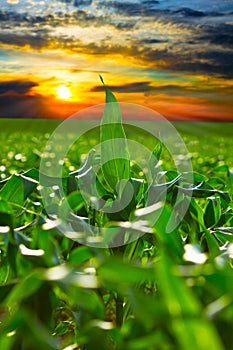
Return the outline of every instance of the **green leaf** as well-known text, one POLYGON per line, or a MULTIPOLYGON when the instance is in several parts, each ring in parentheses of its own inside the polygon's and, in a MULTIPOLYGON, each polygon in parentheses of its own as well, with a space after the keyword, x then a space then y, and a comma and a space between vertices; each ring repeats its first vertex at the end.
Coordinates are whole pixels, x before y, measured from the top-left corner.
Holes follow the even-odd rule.
POLYGON ((168 205, 164 205, 163 201, 155 204, 144 209, 144 208, 140 209, 135 212, 136 216, 143 218, 144 220, 148 220, 154 230, 156 238, 159 240, 160 247, 164 246, 164 247, 168 248, 171 253, 176 257, 182 258, 183 254, 183 248, 182 239, 180 235, 176 229, 174 229, 170 232, 169 230, 168 223, 172 215, 172 209, 168 205))
POLYGON ((125 349, 130 350, 135 350, 150 349, 161 350, 172 349, 168 341, 168 337, 166 336, 165 332, 163 333, 160 331, 156 329, 156 331, 151 332, 153 333, 146 334, 143 336, 135 337, 135 338, 128 341, 125 346, 125 349))
POLYGON ((37 187, 38 183, 37 175, 38 173, 39 172, 34 169, 33 169, 21 174, 14 174, 7 182, 0 191, 0 197, 1 197, 8 201, 8 202, 16 204, 20 206, 23 206, 25 200, 33 190, 37 187), (29 177, 33 175, 33 178, 29 177))
POLYGON ((207 188, 203 187, 196 187, 184 188, 180 186, 178 186, 176 187, 180 189, 179 190, 187 195, 188 195, 199 198, 207 198, 216 194, 220 196, 228 203, 230 202, 230 198, 228 192, 212 189, 207 188))
POLYGON ((37 291, 41 285, 42 283, 39 270, 37 270, 23 279, 11 290, 11 292, 7 297, 4 303, 7 305, 14 305, 19 304, 22 300, 27 298, 37 291))
POLYGON ((211 197, 207 199, 207 203, 204 215, 204 221, 206 228, 210 228, 215 226, 218 222, 220 218, 221 214, 221 205, 220 198, 216 197, 211 197))
POLYGON ((89 247, 85 246, 81 246, 72 251, 69 256, 69 261, 72 267, 73 266, 79 266, 79 265, 93 257, 93 253, 91 251, 89 247))
POLYGON ((183 319, 173 320, 172 325, 173 330, 176 335, 177 341, 179 345, 179 349, 182 350, 192 349, 199 350, 213 349, 218 350, 224 350, 224 349, 214 328, 208 321, 200 318, 194 319, 185 318, 183 319))
POLYGON ((210 233, 209 230, 205 229, 204 232, 205 232, 205 236, 207 243, 209 251, 209 257, 213 259, 220 254, 220 248, 216 239, 213 234, 210 233))
POLYGON ((220 227, 216 228, 216 230, 225 234, 233 234, 233 227, 220 227))
POLYGON ((2 262, 1 260, 0 267, 0 285, 5 284, 8 278, 9 272, 9 265, 5 259, 2 262))
MULTIPOLYGON (((11 283, 3 285, 0 286, 0 302, 2 303, 12 290, 15 287, 16 283, 17 282, 12 282, 14 283, 11 283)), ((3 283, 3 282, 4 281, 0 282, 3 283)))
POLYGON ((88 154, 86 159, 85 160, 84 164, 78 169, 69 173, 69 176, 73 177, 78 177, 78 178, 85 174, 93 165, 93 164, 94 159, 95 151, 93 148, 88 154))
POLYGON ((22 173, 21 176, 23 176, 31 180, 32 180, 37 183, 39 182, 39 173, 38 169, 32 168, 22 173))
MULTIPOLYGON (((193 177, 193 183, 196 185, 203 183, 207 180, 207 177, 202 174, 201 174, 194 172, 192 173, 193 177)), ((182 177, 185 179, 185 173, 182 177)))
POLYGON ((179 272, 177 268, 167 254, 166 255, 163 251, 161 260, 157 263, 156 270, 158 275, 159 283, 159 289, 162 293, 164 303, 169 312, 172 317, 198 317, 201 312, 201 306, 199 302, 189 288, 186 286, 184 281, 178 276, 179 272))
POLYGON ((51 336, 48 329, 37 319, 35 314, 23 308, 18 312, 11 314, 9 318, 4 321, 1 326, 0 344, 5 344, 4 339, 8 338, 10 333, 16 333, 16 336, 12 335, 9 337, 13 339, 13 347, 10 347, 6 350, 21 348, 39 350, 39 349, 50 350, 60 350, 61 348, 58 340, 51 336))
POLYGON ((130 161, 129 154, 125 132, 122 124, 121 113, 120 107, 115 97, 109 89, 105 86, 106 94, 106 102, 102 119, 101 124, 100 134, 101 146, 101 162, 103 174, 106 181, 109 186, 110 186, 114 192, 119 181, 124 179, 128 180, 130 177, 130 161))
POLYGON ((69 321, 61 321, 56 327, 53 333, 53 336, 60 336, 65 334, 71 330, 71 325, 73 324, 69 321))
POLYGON ((223 190, 225 187, 225 181, 223 179, 216 177, 210 177, 212 178, 208 179, 208 184, 212 187, 216 189, 223 190))
POLYGON ((218 227, 220 228, 215 228, 214 233, 215 237, 216 236, 224 243, 228 242, 233 243, 233 227, 218 227))
POLYGON ((23 182, 21 176, 14 174, 3 187, 0 191, 0 197, 4 199, 9 202, 14 203, 18 205, 22 206, 24 202, 24 189, 23 182))
POLYGON ((149 161, 149 163, 152 175, 152 177, 154 180, 156 175, 155 168, 158 163, 160 159, 163 148, 162 144, 160 141, 156 146, 152 152, 151 157, 149 161))
MULTIPOLYGON (((24 193, 24 200, 35 190, 39 183, 39 181, 35 179, 28 176, 26 176, 23 174, 20 175, 23 181, 24 193)), ((28 175, 35 175, 34 171, 30 171, 29 170, 28 175)))
POLYGON ((162 322, 167 323, 167 317, 169 316, 167 311, 160 302, 159 298, 154 295, 146 295, 143 293, 136 290, 129 289, 127 294, 127 298, 130 302, 130 304, 135 313, 136 318, 145 326, 149 329, 154 329, 154 327, 162 326, 161 325, 162 322))
POLYGON ((66 221, 69 217, 70 212, 73 211, 78 211, 84 207, 86 203, 85 202, 80 192, 76 191, 68 195, 68 196, 66 199, 59 208, 59 218, 66 221))
POLYGON ((11 238, 10 240, 7 247, 7 257, 9 264, 10 267, 14 275, 17 276, 18 265, 17 265, 18 247, 15 245, 14 236, 12 240, 11 238))
POLYGON ((0 198, 0 226, 7 226, 12 229, 13 229, 13 214, 12 210, 10 206, 7 202, 7 201, 0 198))
POLYGON ((38 238, 37 239, 37 243, 34 238, 34 240, 37 244, 36 243, 37 246, 33 247, 34 250, 36 250, 38 245, 39 249, 43 251, 44 251, 44 253, 40 258, 40 256, 36 259, 43 259, 48 267, 53 266, 58 264, 62 262, 61 256, 59 250, 58 241, 54 239, 52 230, 46 231, 48 230, 40 230, 38 229, 34 237, 38 238))
POLYGON ((181 175, 179 175, 170 181, 165 183, 153 185, 149 187, 148 194, 148 205, 150 205, 160 200, 164 200, 164 198, 163 197, 174 188, 174 186, 178 184, 181 178, 181 175))
POLYGON ((155 279, 155 274, 153 268, 146 267, 142 267, 138 265, 128 262, 124 262, 120 259, 115 257, 111 257, 111 258, 103 264, 98 268, 98 274, 105 282, 111 285, 115 285, 114 284, 120 288, 131 285, 131 284, 135 284, 139 283, 140 284, 146 281, 155 279))

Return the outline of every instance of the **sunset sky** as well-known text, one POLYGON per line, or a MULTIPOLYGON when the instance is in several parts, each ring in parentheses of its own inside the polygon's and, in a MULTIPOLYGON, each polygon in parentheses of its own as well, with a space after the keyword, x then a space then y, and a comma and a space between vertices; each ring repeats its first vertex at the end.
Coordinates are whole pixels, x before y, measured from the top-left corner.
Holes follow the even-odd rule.
POLYGON ((173 120, 178 119, 233 120, 233 0, 148 0, 106 1, 50 0, 0 0, 0 117, 53 118, 65 118, 84 107, 105 102, 103 88, 99 78, 101 73, 106 83, 116 94, 119 101, 139 104, 152 108, 173 120))

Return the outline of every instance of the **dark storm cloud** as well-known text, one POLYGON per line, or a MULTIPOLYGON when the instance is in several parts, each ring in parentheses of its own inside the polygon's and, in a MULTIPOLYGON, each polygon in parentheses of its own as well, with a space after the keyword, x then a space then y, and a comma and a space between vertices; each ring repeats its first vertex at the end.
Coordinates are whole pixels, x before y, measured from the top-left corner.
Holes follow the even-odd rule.
POLYGON ((24 94, 28 92, 32 87, 38 86, 38 84, 34 82, 30 81, 19 81, 18 80, 14 81, 0 82, 0 95, 11 92, 19 94, 24 94))
POLYGON ((105 7, 112 8, 116 12, 121 15, 129 17, 146 16, 153 16, 160 13, 167 12, 167 10, 163 10, 157 9, 153 6, 160 4, 159 3, 158 1, 142 1, 142 3, 136 3, 132 4, 131 2, 110 1, 106 3, 106 2, 100 1, 98 4, 98 8, 107 8, 105 7))
POLYGON ((2 26, 8 22, 11 26, 18 24, 16 25, 20 26, 40 24, 46 24, 53 21, 55 19, 54 15, 51 14, 42 16, 38 15, 31 16, 27 13, 20 13, 12 11, 6 11, 0 10, 0 21, 2 26))
POLYGON ((232 47, 233 45, 233 25, 227 24, 221 24, 217 26, 203 26, 199 29, 202 31, 202 35, 198 38, 200 41, 205 41, 210 43, 211 44, 219 45, 224 47, 225 48, 232 47))
POLYGON ((11 12, 0 10, 0 21, 3 22, 16 22, 27 21, 27 16, 28 15, 15 12, 11 12))
POLYGON ((166 43, 169 41, 167 40, 151 39, 143 39, 139 41, 141 42, 139 43, 144 44, 153 44, 166 43))
POLYGON ((143 5, 150 6, 156 5, 160 3, 160 1, 152 0, 143 0, 141 1, 143 5))
MULTIPOLYGON (((123 2, 111 1, 109 2, 108 2, 107 6, 109 6, 113 9, 116 10, 117 13, 123 15, 121 14, 128 16, 138 16, 142 14, 142 10, 143 8, 141 4, 137 3, 133 4, 129 2, 123 2)), ((104 7, 106 6, 105 2, 100 2, 99 7, 103 8, 104 7)))
POLYGON ((100 27, 107 24, 119 30, 132 29, 135 25, 135 21, 127 19, 127 20, 119 18, 116 22, 113 17, 107 13, 100 16, 94 15, 90 13, 83 9, 76 9, 75 10, 76 6, 74 6, 74 11, 70 12, 66 11, 46 14, 44 16, 38 15, 30 15, 26 13, 6 12, 0 10, 0 25, 2 29, 14 29, 15 26, 21 27, 30 29, 30 31, 38 31, 38 27, 42 30, 46 30, 62 26, 73 25, 77 25, 84 28, 90 26, 100 27))
POLYGON ((194 10, 189 8, 181 8, 179 9, 171 12, 174 14, 178 14, 181 15, 185 17, 203 17, 207 15, 207 14, 201 11, 194 10))
POLYGON ((0 118, 16 118, 20 117, 27 118, 37 118, 50 117, 44 114, 44 103, 43 98, 37 96, 11 95, 0 95, 0 118))
POLYGON ((0 43, 13 46, 19 47, 23 47, 28 46, 32 48, 37 50, 42 49, 42 48, 47 46, 48 44, 49 39, 47 31, 45 31, 44 34, 37 34, 39 33, 31 34, 21 34, 23 35, 18 34, 4 33, 0 34, 0 43))
POLYGON ((97 4, 99 8, 111 7, 113 9, 119 14, 129 17, 141 16, 148 17, 159 16, 172 18, 178 21, 182 18, 182 20, 187 19, 187 20, 196 19, 204 17, 219 17, 231 14, 229 13, 223 13, 216 11, 205 11, 195 10, 191 8, 185 7, 178 8, 177 10, 173 10, 169 8, 169 2, 168 7, 163 9, 159 8, 160 1, 143 1, 140 3, 136 3, 132 4, 131 2, 111 1, 105 2, 101 1, 97 4))
POLYGON ((128 21, 122 21, 118 23, 112 23, 112 24, 116 29, 121 30, 125 30, 132 29, 136 26, 136 22, 135 21, 131 21, 131 23, 128 19, 128 21))
POLYGON ((207 51, 200 54, 200 58, 208 61, 210 64, 212 68, 213 73, 219 73, 220 76, 225 77, 232 78, 233 76, 233 51, 218 51, 210 50, 212 51, 207 51))
POLYGON ((210 43, 217 45, 220 45, 226 47, 233 47, 233 34, 229 35, 231 36, 221 33, 219 33, 214 36, 215 37, 210 38, 210 43))
POLYGON ((93 1, 91 0, 60 0, 60 2, 65 3, 72 5, 76 7, 82 7, 89 6, 91 5, 93 1))
POLYGON ((183 7, 185 8, 179 8, 181 9, 171 11, 170 13, 174 15, 178 15, 183 17, 192 18, 213 17, 222 17, 230 14, 228 13, 223 13, 216 11, 206 11, 192 10, 194 9, 183 7))
POLYGON ((198 73, 210 75, 214 75, 220 77, 230 78, 233 77, 233 51, 201 51, 201 46, 198 51, 174 52, 170 50, 159 50, 147 49, 142 52, 141 55, 142 60, 149 63, 152 66, 174 71, 186 72, 191 73, 198 73))
POLYGON ((67 12, 61 12, 46 14, 44 16, 38 15, 30 15, 26 13, 8 12, 0 11, 0 21, 2 28, 11 28, 15 25, 23 27, 35 28, 36 25, 48 25, 53 28, 58 26, 70 24, 86 25, 90 22, 94 21, 95 25, 102 25, 105 18, 99 18, 89 14, 85 10, 81 10, 76 10, 71 13, 67 12))

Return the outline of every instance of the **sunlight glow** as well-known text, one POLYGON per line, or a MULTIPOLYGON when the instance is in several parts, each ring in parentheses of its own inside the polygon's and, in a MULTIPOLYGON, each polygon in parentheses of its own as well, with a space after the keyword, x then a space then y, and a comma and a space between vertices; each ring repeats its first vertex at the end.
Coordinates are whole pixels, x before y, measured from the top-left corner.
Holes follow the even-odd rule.
POLYGON ((56 91, 57 97, 60 99, 68 100, 72 95, 72 94, 69 88, 63 85, 62 85, 55 89, 56 91))

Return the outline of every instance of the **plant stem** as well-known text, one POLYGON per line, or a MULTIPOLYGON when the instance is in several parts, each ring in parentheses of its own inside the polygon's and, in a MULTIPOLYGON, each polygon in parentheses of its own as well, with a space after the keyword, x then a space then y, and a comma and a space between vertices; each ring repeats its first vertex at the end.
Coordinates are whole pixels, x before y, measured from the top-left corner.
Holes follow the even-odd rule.
POLYGON ((116 323, 117 327, 121 327, 123 323, 123 306, 124 298, 118 294, 116 300, 116 323))

